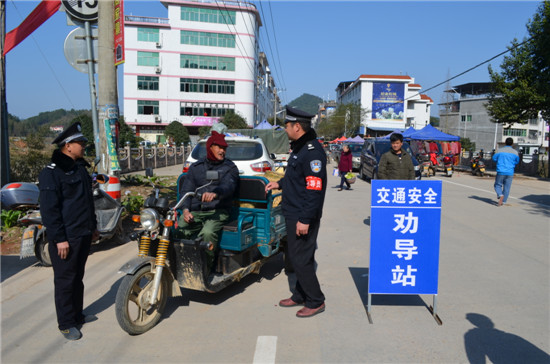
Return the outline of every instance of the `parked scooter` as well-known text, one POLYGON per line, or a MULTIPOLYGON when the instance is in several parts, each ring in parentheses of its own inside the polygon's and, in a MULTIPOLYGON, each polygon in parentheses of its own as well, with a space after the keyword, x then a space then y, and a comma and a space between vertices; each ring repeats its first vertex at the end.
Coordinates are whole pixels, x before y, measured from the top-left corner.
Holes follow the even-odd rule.
MULTIPOLYGON (((94 178, 93 187, 93 194, 95 210, 97 222, 97 228, 100 234, 99 240, 94 243, 97 243, 111 239, 116 239, 122 243, 123 233, 121 217, 124 207, 116 200, 100 188, 101 185, 108 183, 109 179, 108 175, 99 174, 94 178)), ((34 255, 43 266, 51 266, 51 259, 49 254, 48 245, 49 244, 46 233, 46 228, 43 226, 40 211, 38 207, 38 195, 34 204, 34 209, 30 211, 18 220, 19 224, 27 227, 24 231, 22 236, 20 254, 21 259, 34 255)))
POLYGON ((452 177, 453 173, 453 167, 452 156, 450 155, 446 155, 442 157, 443 169, 444 174, 448 177, 452 177))
POLYGON ((429 177, 431 175, 429 174, 435 175, 435 167, 431 159, 431 156, 427 153, 421 153, 417 159, 421 162, 421 172, 425 177, 429 177))
POLYGON ((477 175, 481 176, 482 178, 485 172, 485 164, 479 155, 475 155, 470 162, 471 163, 471 167, 472 175, 476 176, 477 175))

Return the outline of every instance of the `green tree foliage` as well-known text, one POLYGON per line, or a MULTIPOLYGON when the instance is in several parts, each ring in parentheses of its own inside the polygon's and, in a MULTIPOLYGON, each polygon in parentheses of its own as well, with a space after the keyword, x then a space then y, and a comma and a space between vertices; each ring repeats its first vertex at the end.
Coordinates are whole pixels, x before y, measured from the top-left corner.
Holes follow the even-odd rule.
POLYGON ((438 127, 440 124, 440 119, 441 118, 437 117, 430 116, 430 124, 435 127, 438 127))
POLYGON ((124 117, 120 115, 119 120, 119 148, 125 147, 127 142, 129 142, 131 148, 136 148, 139 146, 139 142, 143 140, 143 138, 136 136, 134 131, 125 121, 124 117))
POLYGON ((319 104, 324 101, 320 97, 305 93, 300 96, 287 104, 290 106, 309 113, 312 114, 317 114, 319 109, 319 104))
POLYGON ((177 145, 180 145, 181 143, 188 144, 190 140, 189 135, 187 128, 177 121, 172 121, 165 129, 164 134, 170 139, 177 145))
POLYGON ((358 134, 361 122, 365 117, 368 111, 355 104, 340 104, 332 114, 325 120, 318 125, 317 130, 319 136, 324 136, 326 141, 328 141, 344 135, 347 137, 352 137, 358 134))
POLYGON ((506 56, 500 66, 501 72, 494 71, 489 65, 489 72, 492 84, 492 88, 487 107, 488 112, 495 122, 502 123, 506 127, 511 127, 514 123, 525 124, 529 119, 536 118, 541 110, 544 117, 549 117, 550 105, 550 56, 548 47, 550 46, 550 4, 546 0, 541 5, 534 17, 527 25, 531 41, 521 43, 514 39, 510 48, 510 54, 506 56))
POLYGON ((10 136, 14 136, 25 137, 36 132, 40 127, 44 127, 47 132, 44 136, 46 137, 50 136, 54 136, 54 133, 49 131, 49 126, 60 126, 67 127, 78 115, 85 114, 91 114, 91 111, 81 110, 76 110, 72 109, 68 111, 63 109, 59 109, 53 111, 43 112, 33 117, 22 120, 14 115, 8 114, 8 131, 10 136))
POLYGON ((232 110, 228 110, 225 115, 220 121, 227 126, 228 129, 244 129, 248 128, 248 124, 247 124, 245 119, 240 115, 232 110))
POLYGON ((200 126, 198 130, 199 138, 201 139, 205 137, 206 135, 210 134, 211 127, 207 126, 200 126))
POLYGON ((461 146, 463 150, 472 151, 476 150, 476 146, 475 142, 470 142, 472 141, 468 138, 461 138, 460 141, 461 142, 461 146))

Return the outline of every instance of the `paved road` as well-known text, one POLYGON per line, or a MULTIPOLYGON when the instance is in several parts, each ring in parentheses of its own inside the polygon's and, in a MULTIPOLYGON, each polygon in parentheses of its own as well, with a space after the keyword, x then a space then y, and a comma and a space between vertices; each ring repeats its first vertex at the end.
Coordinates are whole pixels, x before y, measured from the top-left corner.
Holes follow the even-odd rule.
POLYGON ((373 324, 369 323, 366 313, 370 223, 370 183, 358 180, 352 191, 336 191, 337 178, 330 176, 317 257, 319 277, 327 300, 326 312, 313 318, 299 319, 294 316, 296 309, 277 307, 277 300, 288 297, 288 281, 282 270, 282 260, 276 259, 266 265, 259 276, 250 276, 216 295, 183 290, 183 297, 170 299, 163 319, 154 329, 140 336, 129 336, 118 327, 114 312, 114 300, 121 278, 116 269, 138 252, 135 243, 96 249, 90 257, 87 267, 85 305, 87 311, 98 315, 99 320, 84 326, 82 340, 67 343, 57 331, 54 313, 52 271, 34 264, 33 258, 21 261, 16 257, 2 257, 1 308, 1 358, 3 363, 35 362, 48 363, 105 362, 135 363, 258 362, 295 363, 477 363, 476 357, 486 355, 494 363, 548 363, 550 350, 550 302, 549 253, 550 182, 529 179, 515 179, 509 206, 497 207, 491 178, 476 178, 464 173, 458 173, 450 179, 442 177, 444 196, 442 219, 438 308, 443 325, 439 327, 426 308, 433 302, 431 296, 373 296, 373 324))

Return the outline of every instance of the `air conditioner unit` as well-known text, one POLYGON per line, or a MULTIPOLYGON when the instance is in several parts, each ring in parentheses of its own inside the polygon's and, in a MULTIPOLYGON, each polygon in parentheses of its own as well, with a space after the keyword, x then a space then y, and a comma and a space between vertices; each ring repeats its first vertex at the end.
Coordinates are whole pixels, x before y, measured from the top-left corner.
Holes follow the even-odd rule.
POLYGON ((161 117, 159 115, 155 115, 155 122, 161 122, 161 117))
POLYGON ((155 73, 160 74, 162 70, 162 68, 160 67, 156 67, 155 69, 155 73))
POLYGON ((159 41, 160 42, 156 42, 156 46, 157 48, 161 48, 162 47, 162 43, 159 41))

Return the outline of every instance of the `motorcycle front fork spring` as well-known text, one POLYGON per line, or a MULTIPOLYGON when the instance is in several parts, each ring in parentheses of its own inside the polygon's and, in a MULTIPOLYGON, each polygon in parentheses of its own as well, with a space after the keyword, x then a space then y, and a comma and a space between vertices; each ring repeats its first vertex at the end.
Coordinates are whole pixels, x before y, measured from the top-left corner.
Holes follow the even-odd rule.
POLYGON ((142 235, 140 240, 138 256, 140 257, 144 257, 148 255, 151 242, 151 238, 149 236, 143 235, 142 235))
POLYGON ((160 266, 165 267, 165 263, 166 261, 169 243, 169 240, 164 238, 160 238, 159 243, 157 250, 157 255, 155 263, 156 266, 160 266))

